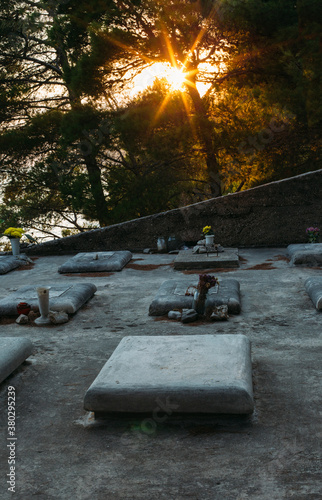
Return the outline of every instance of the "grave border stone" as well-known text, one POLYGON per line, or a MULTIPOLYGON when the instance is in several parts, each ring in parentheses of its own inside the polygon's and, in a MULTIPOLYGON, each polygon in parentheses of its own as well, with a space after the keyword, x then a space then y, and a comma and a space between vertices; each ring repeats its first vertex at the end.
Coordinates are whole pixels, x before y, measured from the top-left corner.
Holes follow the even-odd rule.
POLYGON ((220 268, 239 268, 239 253, 238 248, 225 248, 223 252, 215 253, 217 252, 209 253, 195 253, 190 249, 180 251, 174 261, 174 269, 177 270, 205 269, 220 268))
POLYGON ((306 290, 312 301, 314 305, 317 310, 322 310, 322 277, 311 277, 306 280, 304 284, 306 290))
POLYGON ((157 412, 161 402, 169 405, 170 413, 185 414, 236 414, 240 415, 251 414, 254 408, 252 380, 252 367, 250 341, 246 336, 239 334, 220 335, 145 336, 124 337, 85 394, 84 403, 85 410, 92 411, 97 415, 116 413, 138 413, 157 412))
MULTIPOLYGON (((45 284, 50 287, 49 294, 49 306, 51 311, 63 311, 69 314, 73 314, 94 295, 97 290, 96 286, 91 283, 80 283, 60 282, 55 284, 51 283, 45 284)), ((39 311, 39 306, 38 297, 36 289, 44 286, 44 284, 37 284, 33 285, 26 285, 11 293, 6 297, 0 300, 0 315, 7 316, 17 316, 17 304, 22 301, 27 302, 30 304, 32 310, 39 311)))
MULTIPOLYGON (((169 311, 181 309, 191 309, 193 300, 193 295, 186 296, 184 294, 176 294, 175 291, 179 283, 183 290, 193 285, 197 285, 197 279, 194 280, 185 278, 180 280, 167 280, 162 283, 157 293, 149 306, 149 316, 162 316, 167 315, 169 311)), ((235 278, 220 278, 218 290, 210 289, 207 295, 206 307, 214 307, 224 305, 228 305, 228 314, 239 314, 241 310, 240 291, 240 284, 235 278)))
POLYGON ((132 258, 132 253, 128 251, 108 251, 104 252, 81 252, 70 258, 63 264, 59 267, 58 272, 61 273, 75 273, 98 272, 116 272, 121 271, 124 267, 132 258))
POLYGON ((299 265, 308 266, 322 266, 322 243, 308 243, 306 244, 292 244, 287 246, 287 252, 290 258, 290 265, 293 266, 299 265))
POLYGON ((0 384, 15 370, 32 354, 33 350, 33 346, 32 342, 28 339, 24 337, 0 337, 0 384))
POLYGON ((24 254, 20 254, 19 256, 7 255, 0 256, 0 275, 6 274, 12 270, 17 268, 23 265, 26 265, 29 261, 28 257, 24 254))

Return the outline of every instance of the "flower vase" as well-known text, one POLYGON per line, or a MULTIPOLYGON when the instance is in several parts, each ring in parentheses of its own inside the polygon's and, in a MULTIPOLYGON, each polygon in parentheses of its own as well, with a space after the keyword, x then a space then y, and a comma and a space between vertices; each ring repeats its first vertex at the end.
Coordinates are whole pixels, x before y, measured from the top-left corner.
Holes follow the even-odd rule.
POLYGON ((39 306, 39 309, 41 316, 35 320, 35 323, 41 325, 50 323, 50 320, 48 316, 49 312, 49 287, 38 287, 37 290, 39 306))
POLYGON ((20 255, 20 239, 18 238, 10 238, 10 240, 12 251, 13 256, 17 256, 20 255))
POLYGON ((172 251, 177 249, 178 245, 177 241, 176 236, 172 235, 170 235, 167 241, 167 246, 168 252, 172 251))
POLYGON ((166 244, 165 239, 164 237, 159 237, 157 241, 157 246, 158 252, 162 253, 166 252, 167 248, 166 244))
POLYGON ((198 291, 196 291, 194 295, 192 306, 192 310, 193 308, 199 315, 203 315, 205 312, 205 306, 207 294, 206 293, 202 293, 198 291))
POLYGON ((214 235, 207 235, 205 236, 206 242, 206 246, 210 246, 214 245, 214 235))

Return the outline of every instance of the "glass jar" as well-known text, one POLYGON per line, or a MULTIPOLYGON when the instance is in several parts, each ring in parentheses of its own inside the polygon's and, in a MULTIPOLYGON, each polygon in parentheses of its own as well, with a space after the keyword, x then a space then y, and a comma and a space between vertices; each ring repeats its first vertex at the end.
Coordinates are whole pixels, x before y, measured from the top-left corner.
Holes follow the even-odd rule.
POLYGON ((167 242, 168 250, 168 251, 177 250, 178 244, 177 245, 177 240, 176 236, 172 235, 170 235, 167 242))
POLYGON ((157 241, 157 248, 159 252, 166 252, 167 248, 166 244, 165 239, 164 237, 159 237, 157 241))

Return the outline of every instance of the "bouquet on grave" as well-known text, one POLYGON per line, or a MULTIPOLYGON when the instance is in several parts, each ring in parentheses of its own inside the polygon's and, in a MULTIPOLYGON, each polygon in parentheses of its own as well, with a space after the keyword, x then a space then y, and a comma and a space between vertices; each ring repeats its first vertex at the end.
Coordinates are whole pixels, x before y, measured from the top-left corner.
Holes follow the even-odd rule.
POLYGON ((10 239, 16 238, 20 239, 25 232, 22 228, 18 228, 10 227, 4 231, 3 235, 8 237, 10 239))
POLYGON ((37 240, 32 236, 26 233, 24 229, 20 228, 11 227, 7 228, 1 236, 6 236, 10 239, 13 239, 18 238, 19 240, 24 236, 32 243, 37 243, 37 240))
POLYGON ((208 236, 210 235, 214 235, 214 233, 211 226, 205 226, 202 231, 204 238, 207 234, 208 236))
MULTIPOLYGON (((217 277, 205 274, 201 274, 199 277, 199 281, 197 286, 192 286, 195 290, 192 308, 195 309, 198 314, 203 315, 205 311, 206 300, 209 289, 217 285, 219 286, 219 281, 217 277)), ((185 294, 190 296, 189 290, 190 286, 185 294)))
POLYGON ((199 281, 197 287, 197 291, 199 291, 200 295, 205 295, 208 293, 209 289, 217 285, 219 285, 219 280, 217 277, 210 275, 205 274, 201 274, 200 276, 199 274, 199 281))
POLYGON ((217 285, 219 286, 219 280, 217 277, 209 275, 204 274, 200 274, 202 275, 199 275, 199 281, 197 286, 190 285, 187 289, 186 294, 185 292, 185 296, 194 295, 195 291, 199 292, 199 295, 205 296, 208 292, 209 289, 217 285), (194 288, 194 292, 190 292, 190 288, 194 288))
POLYGON ((309 239, 309 243, 317 243, 319 237, 320 229, 317 227, 308 227, 306 230, 306 234, 307 234, 309 239))

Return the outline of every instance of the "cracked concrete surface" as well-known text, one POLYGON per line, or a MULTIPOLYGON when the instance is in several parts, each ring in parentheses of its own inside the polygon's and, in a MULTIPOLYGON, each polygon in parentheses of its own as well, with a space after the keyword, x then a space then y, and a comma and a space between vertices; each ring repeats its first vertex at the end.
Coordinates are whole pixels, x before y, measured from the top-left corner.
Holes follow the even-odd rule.
POLYGON ((34 354, 0 385, 1 413, 1 472, 0 497, 21 499, 148 500, 155 498, 170 500, 289 500, 321 500, 321 337, 321 311, 316 310, 305 290, 304 283, 307 278, 322 275, 322 268, 290 267, 286 257, 286 248, 240 249, 240 268, 216 270, 211 274, 235 278, 240 282, 242 312, 225 322, 207 324, 200 322, 184 325, 175 321, 148 316, 149 305, 163 280, 189 276, 195 281, 200 271, 181 272, 173 269, 174 255, 134 254, 131 262, 119 273, 60 275, 56 269, 70 257, 65 255, 41 257, 35 260, 32 268, 14 270, 0 277, 0 300, 14 289, 26 284, 67 281, 95 283, 98 292, 66 324, 45 326, 17 325, 13 319, 0 318, 0 337, 28 337, 34 344, 34 354), (84 394, 122 338, 129 335, 206 335, 210 333, 243 333, 252 343, 253 378, 255 411, 251 418, 242 419, 208 416, 169 417, 158 423, 149 416, 111 417, 104 421, 94 421, 93 416, 83 409, 84 394), (16 394, 16 488, 14 494, 8 491, 7 404, 8 386, 14 386, 16 394))

